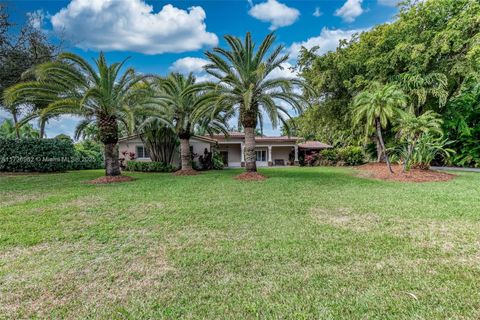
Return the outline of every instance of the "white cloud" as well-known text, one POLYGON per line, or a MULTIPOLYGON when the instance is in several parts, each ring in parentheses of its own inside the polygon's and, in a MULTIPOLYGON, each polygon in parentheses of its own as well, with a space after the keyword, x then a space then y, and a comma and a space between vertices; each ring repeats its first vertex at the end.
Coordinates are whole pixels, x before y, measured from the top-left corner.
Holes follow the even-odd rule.
POLYGON ((176 60, 169 68, 169 70, 180 73, 185 74, 193 73, 196 78, 196 82, 215 81, 215 78, 209 74, 205 72, 203 67, 210 62, 205 59, 194 57, 187 57, 176 60))
POLYGON ((138 52, 148 54, 158 54, 168 52, 180 52, 197 50, 205 46, 213 46, 218 44, 218 37, 213 33, 207 32, 205 21, 206 15, 202 7, 196 6, 192 7, 187 10, 178 9, 170 4, 165 5, 158 13, 153 12, 153 7, 147 4, 142 0, 72 0, 67 6, 51 17, 51 20, 54 30, 70 40, 77 46, 84 49, 105 50, 121 50, 138 52))
POLYGON ((287 6, 275 0, 267 0, 267 2, 260 3, 255 5, 249 10, 249 14, 254 17, 262 21, 271 23, 270 30, 275 30, 281 27, 292 25, 296 21, 300 15, 299 10, 287 6))
POLYGON ((359 16, 364 12, 364 10, 361 6, 363 0, 347 0, 342 7, 336 10, 335 15, 338 16, 342 17, 343 20, 350 23, 352 22, 359 16))
POLYGON ((278 68, 274 69, 267 77, 269 79, 281 78, 285 78, 290 79, 297 78, 297 75, 295 71, 292 71, 293 65, 290 63, 286 62, 282 64, 282 69, 278 68))
POLYGON ((388 6, 395 6, 402 0, 378 0, 378 4, 388 6))
POLYGON ((170 70, 186 74, 191 72, 196 73, 202 72, 204 71, 203 67, 209 63, 209 61, 205 59, 193 57, 184 57, 186 58, 182 58, 175 61, 170 68, 170 70))
POLYGON ((319 17, 323 14, 320 9, 319 7, 316 7, 314 12, 313 15, 313 16, 318 17, 319 17))
POLYGON ((340 29, 332 30, 327 28, 323 28, 319 36, 313 37, 306 40, 307 41, 293 43, 288 49, 291 59, 295 59, 297 58, 301 48, 304 47, 308 49, 318 46, 319 48, 317 52, 318 54, 322 54, 326 53, 330 51, 334 51, 338 46, 340 40, 345 39, 350 39, 355 33, 359 33, 366 30, 362 29, 358 29, 344 30, 340 29))

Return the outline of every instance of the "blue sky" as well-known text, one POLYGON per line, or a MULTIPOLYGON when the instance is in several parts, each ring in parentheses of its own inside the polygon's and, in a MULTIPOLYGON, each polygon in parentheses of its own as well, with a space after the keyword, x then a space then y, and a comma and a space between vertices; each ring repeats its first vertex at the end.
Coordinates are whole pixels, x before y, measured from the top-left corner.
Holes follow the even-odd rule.
MULTIPOLYGON (((75 52, 89 59, 98 55, 99 50, 105 51, 110 62, 119 61, 130 55, 129 64, 141 72, 163 74, 173 70, 181 72, 195 72, 200 79, 206 76, 200 69, 204 63, 204 51, 217 45, 224 46, 223 35, 228 34, 244 36, 247 31, 251 32, 255 40, 259 41, 270 32, 274 31, 277 36, 277 42, 284 45, 292 58, 286 66, 295 65, 295 58, 301 45, 308 47, 320 45, 320 52, 333 50, 340 39, 350 37, 353 33, 370 28, 375 25, 393 20, 398 11, 395 5, 398 0, 250 0, 159 1, 137 0, 74 0, 68 1, 54 0, 38 1, 9 1, 10 12, 14 21, 23 22, 29 13, 37 12, 37 25, 50 34, 53 39, 63 38, 65 50, 75 52)), ((72 134, 76 120, 68 117, 63 117, 57 121, 52 121, 48 126, 46 134, 50 137, 60 133, 72 134)), ((273 130, 267 122, 265 128, 265 134, 277 134, 279 130, 273 130)), ((278 71, 278 75, 291 77, 295 76, 287 70, 278 71)))

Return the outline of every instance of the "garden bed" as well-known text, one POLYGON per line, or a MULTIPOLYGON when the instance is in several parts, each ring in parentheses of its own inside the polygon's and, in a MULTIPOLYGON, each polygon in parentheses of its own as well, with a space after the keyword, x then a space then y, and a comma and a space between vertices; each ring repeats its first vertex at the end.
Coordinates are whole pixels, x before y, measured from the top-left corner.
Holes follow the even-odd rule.
POLYGON ((239 180, 248 181, 262 181, 267 179, 267 177, 257 172, 245 172, 235 177, 235 179, 239 180))
POLYGON ((391 175, 385 163, 371 163, 356 167, 360 172, 360 176, 364 177, 384 180, 388 180, 406 182, 429 182, 448 181, 456 177, 456 175, 448 173, 429 170, 412 169, 404 174, 402 165, 391 165, 394 172, 391 175))
POLYGON ((193 169, 187 169, 185 170, 179 170, 173 173, 173 175, 178 176, 192 176, 200 174, 197 171, 193 169))

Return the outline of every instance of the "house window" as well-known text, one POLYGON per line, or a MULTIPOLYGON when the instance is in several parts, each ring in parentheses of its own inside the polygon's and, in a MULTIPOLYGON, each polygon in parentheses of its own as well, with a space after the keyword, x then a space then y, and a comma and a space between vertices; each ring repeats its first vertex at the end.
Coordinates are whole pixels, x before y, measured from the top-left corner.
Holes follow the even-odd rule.
POLYGON ((149 150, 145 146, 141 145, 143 146, 137 146, 136 148, 137 154, 137 158, 150 158, 149 150))
POLYGON ((256 151, 256 161, 265 162, 266 160, 266 150, 260 150, 256 151))

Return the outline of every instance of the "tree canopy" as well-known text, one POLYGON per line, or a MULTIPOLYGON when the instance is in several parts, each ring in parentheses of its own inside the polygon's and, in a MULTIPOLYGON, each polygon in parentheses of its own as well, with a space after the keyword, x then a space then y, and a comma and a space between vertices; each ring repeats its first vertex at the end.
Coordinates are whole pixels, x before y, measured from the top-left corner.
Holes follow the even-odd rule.
POLYGON ((335 51, 322 55, 315 54, 317 48, 302 50, 298 64, 301 76, 316 90, 312 97, 316 104, 295 121, 298 134, 308 138, 316 138, 332 144, 361 144, 361 128, 352 127, 353 99, 358 93, 364 90, 373 82, 397 84, 408 96, 408 103, 412 111, 418 116, 429 110, 446 117, 450 104, 462 94, 468 94, 466 88, 473 82, 478 84, 480 63, 480 3, 476 0, 451 0, 417 1, 410 0, 403 3, 396 19, 391 23, 382 24, 355 36, 350 40, 342 40, 335 51))

